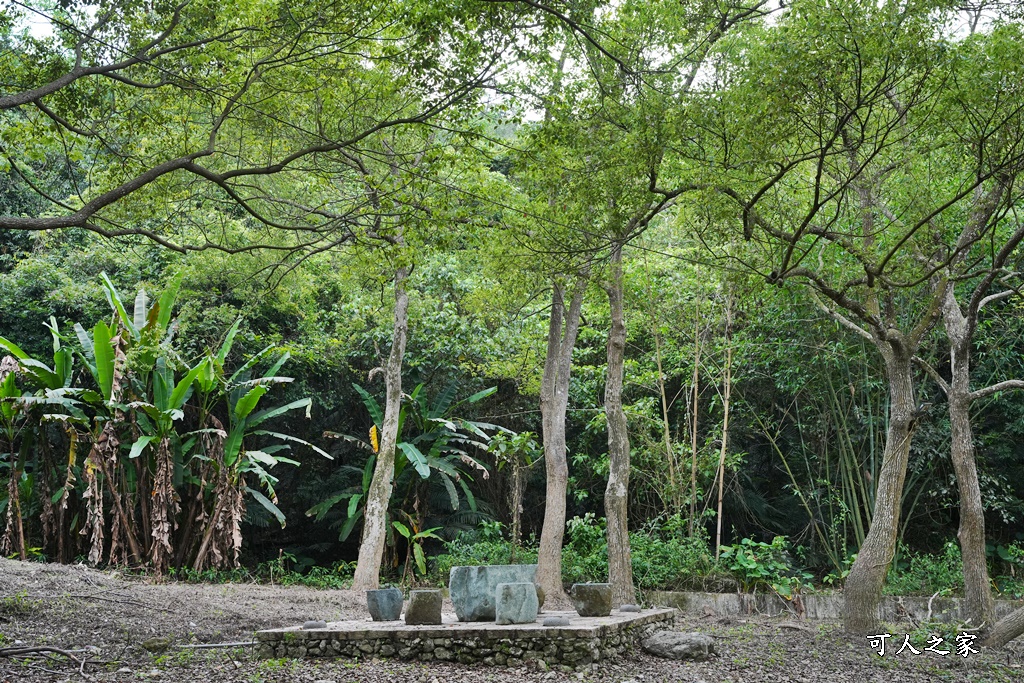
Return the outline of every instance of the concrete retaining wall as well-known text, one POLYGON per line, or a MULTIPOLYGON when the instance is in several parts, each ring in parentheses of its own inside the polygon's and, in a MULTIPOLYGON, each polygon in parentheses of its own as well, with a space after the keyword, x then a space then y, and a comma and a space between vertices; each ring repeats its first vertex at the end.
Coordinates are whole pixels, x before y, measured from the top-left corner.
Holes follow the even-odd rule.
MULTIPOLYGON (((742 593, 720 593, 652 591, 646 594, 647 602, 655 606, 673 607, 685 614, 730 616, 760 614, 775 616, 790 614, 807 618, 817 620, 837 620, 842 618, 843 594, 811 594, 801 595, 798 602, 787 600, 773 593, 746 594, 742 593)), ((906 620, 922 621, 930 617, 942 622, 960 622, 966 619, 962 612, 959 598, 883 596, 879 609, 879 618, 884 621, 897 623, 906 620)), ((1000 600, 996 602, 996 614, 999 619, 1015 610, 1024 603, 1000 600)))

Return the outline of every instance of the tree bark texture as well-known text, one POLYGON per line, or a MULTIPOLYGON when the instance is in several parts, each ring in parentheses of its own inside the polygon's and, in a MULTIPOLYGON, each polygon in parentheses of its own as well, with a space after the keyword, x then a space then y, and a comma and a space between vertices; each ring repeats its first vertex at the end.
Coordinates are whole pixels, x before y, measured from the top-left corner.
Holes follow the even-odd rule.
POLYGON ((616 244, 611 255, 611 277, 606 287, 609 303, 611 323, 607 343, 607 368, 605 390, 605 410, 608 435, 609 475, 605 493, 606 528, 608 549, 609 581, 612 586, 614 606, 637 602, 633 581, 630 545, 628 530, 628 489, 630 470, 630 446, 626 416, 622 404, 622 395, 626 333, 623 307, 624 289, 623 285, 621 244, 616 244))
POLYGON ((1001 647, 1018 637, 1024 634, 1024 607, 1021 607, 998 622, 988 634, 982 645, 989 647, 1001 647))
POLYGON ((408 297, 406 282, 409 272, 408 267, 401 267, 396 270, 394 282, 395 301, 392 344, 385 372, 386 402, 378 453, 364 511, 363 533, 351 590, 368 590, 379 588, 379 574, 387 532, 388 508, 393 486, 394 467, 397 444, 402 391, 402 381, 401 374, 407 336, 408 314, 408 297))
POLYGON ((942 307, 943 321, 950 343, 951 379, 947 394, 950 425, 951 455, 959 492, 960 518, 958 537, 961 549, 965 584, 964 596, 967 617, 974 627, 990 627, 995 621, 994 603, 987 569, 984 512, 978 478, 972 428, 970 421, 970 362, 972 330, 968 320, 963 314, 950 287, 947 291, 942 307))
POLYGON ((900 519, 902 496, 915 420, 914 414, 916 409, 911 361, 913 353, 900 338, 889 338, 876 342, 884 359, 889 391, 889 427, 876 489, 875 505, 870 527, 845 584, 844 628, 851 634, 871 634, 879 628, 878 606, 887 572, 894 555, 900 519))
POLYGON ((579 327, 585 283, 579 282, 574 290, 567 309, 564 300, 564 287, 556 282, 553 289, 546 355, 541 384, 541 406, 546 483, 545 511, 539 548, 536 581, 544 591, 547 599, 566 599, 561 576, 561 554, 565 528, 567 482, 568 478, 565 427, 572 353, 579 327))

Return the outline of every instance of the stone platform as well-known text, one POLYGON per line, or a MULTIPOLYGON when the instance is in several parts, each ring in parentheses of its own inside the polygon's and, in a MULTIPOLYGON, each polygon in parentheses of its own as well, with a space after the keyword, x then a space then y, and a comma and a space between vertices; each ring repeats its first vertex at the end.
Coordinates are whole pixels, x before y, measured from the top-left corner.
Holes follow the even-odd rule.
POLYGON ((653 632, 673 625, 677 611, 673 609, 647 609, 640 612, 626 613, 614 612, 608 617, 580 617, 574 612, 544 611, 534 623, 502 625, 491 622, 459 622, 454 614, 444 614, 441 625, 409 626, 402 622, 375 622, 368 619, 327 623, 327 628, 304 630, 299 626, 256 632, 257 655, 266 658, 301 657, 340 657, 351 658, 378 657, 423 661, 435 660, 510 666, 530 665, 545 668, 575 669, 614 657, 638 647, 638 641, 653 632), (569 626, 543 626, 541 622, 549 617, 569 618, 569 626))

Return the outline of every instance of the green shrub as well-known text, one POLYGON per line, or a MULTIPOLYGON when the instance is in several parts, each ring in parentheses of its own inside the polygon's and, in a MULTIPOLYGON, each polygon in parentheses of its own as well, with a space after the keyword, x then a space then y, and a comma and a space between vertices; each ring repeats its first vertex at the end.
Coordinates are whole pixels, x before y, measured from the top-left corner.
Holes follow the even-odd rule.
MULTIPOLYGON (((682 590, 703 587, 702 579, 716 575, 716 571, 706 535, 702 533, 689 537, 686 532, 686 521, 677 514, 662 522, 657 519, 643 529, 630 534, 634 583, 641 589, 682 590)), ((696 528, 703 533, 703 527, 696 528)))
POLYGON ((750 590, 760 586, 768 587, 786 598, 803 588, 810 585, 813 576, 809 573, 794 567, 786 539, 777 535, 770 544, 746 539, 737 544, 721 547, 719 555, 719 561, 722 567, 738 580, 743 590, 750 590))
POLYGON ((884 592, 888 594, 901 595, 931 595, 937 593, 945 595, 961 592, 963 588, 963 570, 960 549, 955 542, 950 541, 946 543, 941 553, 935 555, 913 553, 901 548, 900 558, 892 563, 888 574, 884 592))
POLYGON ((502 536, 502 525, 497 522, 483 522, 477 530, 462 533, 453 540, 444 544, 445 552, 433 558, 432 582, 438 585, 447 585, 451 567, 458 566, 513 564, 533 564, 537 562, 537 549, 535 540, 531 539, 526 546, 517 546, 502 536))

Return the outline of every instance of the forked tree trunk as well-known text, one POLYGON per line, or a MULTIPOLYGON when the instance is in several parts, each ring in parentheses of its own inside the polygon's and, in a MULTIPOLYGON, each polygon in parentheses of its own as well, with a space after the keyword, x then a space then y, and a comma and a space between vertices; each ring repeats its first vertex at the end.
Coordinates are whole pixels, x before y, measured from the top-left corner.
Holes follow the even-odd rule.
POLYGON ((844 627, 847 632, 855 634, 867 634, 876 632, 879 626, 878 606, 887 572, 894 556, 900 520, 902 494, 906 474, 912 435, 915 427, 915 397, 911 362, 912 352, 901 339, 889 339, 876 342, 884 359, 890 397, 889 414, 890 419, 885 448, 877 482, 874 512, 869 530, 845 583, 844 627))
POLYGON ((579 327, 585 283, 581 282, 576 286, 567 309, 564 300, 564 287, 559 283, 554 284, 547 344, 547 349, 541 385, 541 405, 545 467, 547 477, 544 518, 538 554, 536 582, 543 590, 547 600, 565 600, 561 574, 561 553, 565 530, 566 500, 568 473, 566 454, 565 422, 568 400, 571 358, 579 327))
POLYGON ((956 301, 952 286, 947 290, 942 309, 944 325, 950 342, 951 378, 947 393, 951 443, 951 458, 955 473, 959 492, 960 518, 958 537, 961 549, 965 584, 964 598, 967 617, 974 627, 989 628, 995 621, 994 603, 987 569, 984 512, 978 478, 972 428, 970 421, 970 345, 972 336, 969 323, 956 301))
POLYGON ((626 334, 623 306, 624 293, 621 244, 616 243, 611 254, 611 278, 606 287, 609 303, 611 322, 607 345, 607 369, 605 391, 605 407, 608 436, 609 458, 609 473, 604 502, 606 515, 609 574, 609 581, 612 585, 614 606, 636 603, 636 596, 633 581, 628 524, 628 488, 630 469, 630 446, 626 416, 623 409, 621 396, 623 384, 626 334))
POLYGON ((392 344, 385 372, 386 402, 380 440, 380 446, 364 509, 364 520, 363 533, 351 590, 369 590, 379 588, 379 573, 386 540, 388 507, 393 487, 394 466, 397 444, 402 391, 401 373, 407 336, 408 314, 408 296, 405 284, 409 273, 408 267, 397 268, 394 280, 395 302, 392 344))

